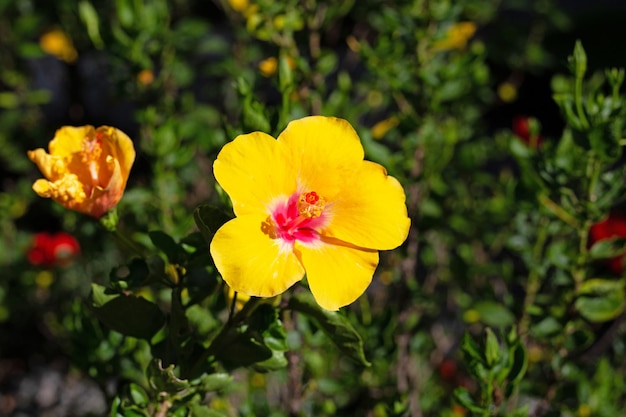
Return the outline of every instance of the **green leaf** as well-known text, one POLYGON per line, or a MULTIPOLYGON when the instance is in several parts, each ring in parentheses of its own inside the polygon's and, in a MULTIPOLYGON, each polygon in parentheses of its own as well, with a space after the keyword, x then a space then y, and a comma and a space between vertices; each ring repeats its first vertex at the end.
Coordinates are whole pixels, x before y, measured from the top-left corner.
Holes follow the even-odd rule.
POLYGON ((601 240, 593 244, 590 250, 589 254, 592 259, 602 259, 611 258, 623 255, 626 251, 626 238, 613 238, 609 239, 601 240))
POLYGON ((105 325, 111 329, 128 336, 145 339, 150 339, 163 325, 165 321, 165 317, 161 311, 156 305, 141 297, 136 297, 132 295, 119 294, 114 297, 104 291, 102 286, 92 285, 91 301, 92 305, 91 309, 97 318, 105 325))
POLYGON ((624 310, 624 298, 622 293, 620 296, 612 295, 604 297, 595 297, 597 298, 583 297, 577 299, 575 306, 582 316, 593 322, 603 322, 611 320, 619 316, 624 310))
POLYGON ((507 376, 509 383, 507 386, 507 397, 512 394, 515 387, 521 380, 526 372, 528 365, 528 358, 526 350, 522 342, 517 340, 509 349, 509 358, 511 362, 509 368, 509 372, 507 376))
POLYGON ((609 164, 616 161, 621 156, 621 149, 619 145, 619 141, 620 137, 613 134, 610 129, 611 125, 605 123, 605 124, 593 126, 592 130, 586 133, 592 150, 594 150, 600 160, 605 163, 609 164))
POLYGON ((91 283, 91 294, 90 294, 92 305, 95 307, 101 307, 107 303, 120 295, 118 292, 114 292, 99 284, 91 283))
POLYGON ((213 374, 208 374, 202 377, 200 383, 204 392, 209 392, 222 390, 228 387, 233 381, 232 375, 225 373, 211 373, 213 374))
POLYGON ((262 336, 257 332, 249 331, 242 327, 231 330, 226 337, 226 342, 221 344, 222 346, 214 354, 216 359, 222 362, 226 368, 246 367, 271 358, 273 354, 271 350, 263 344, 262 336))
POLYGON ((346 317, 337 312, 328 311, 321 309, 315 301, 310 293, 306 292, 297 294, 291 297, 288 304, 288 308, 292 310, 297 311, 314 321, 340 350, 344 354, 351 358, 357 363, 366 366, 372 365, 366 360, 363 348, 363 341, 346 317))
MULTIPOLYGON (((211 348, 216 359, 222 361, 226 367, 252 366, 259 371, 265 371, 277 369, 286 366, 283 352, 287 350, 286 333, 278 317, 278 309, 268 304, 261 304, 251 313, 246 324, 233 328, 213 341, 211 348)), ((241 313, 246 312, 244 308, 241 313)), ((249 302, 246 307, 250 306, 249 302)))
POLYGON ((199 230, 207 243, 211 241, 217 230, 233 217, 227 215, 224 211, 216 207, 208 205, 200 205, 194 212, 194 219, 199 230))
POLYGON ((611 294, 617 292, 623 292, 626 282, 622 279, 611 279, 593 278, 595 279, 590 279, 582 283, 579 289, 579 295, 606 295, 611 294))
POLYGON ((184 264, 187 258, 188 254, 172 237, 161 231, 150 231, 148 234, 153 244, 166 255, 170 263, 175 264, 184 264))
POLYGON ((109 277, 113 286, 120 287, 125 290, 131 288, 137 288, 147 284, 150 274, 148 266, 145 260, 140 258, 135 258, 127 265, 123 265, 112 269, 109 277))
POLYGON ((563 330, 562 324, 555 318, 551 316, 548 316, 535 325, 531 327, 531 332, 533 336, 539 338, 548 337, 552 335, 555 335, 563 330))
POLYGON ((113 400, 111 404, 111 408, 109 413, 109 417, 124 417, 118 411, 118 410, 121 405, 121 401, 120 397, 116 396, 113 400))
POLYGON ((483 362, 483 355, 480 350, 478 344, 470 337, 469 333, 465 333, 461 345, 461 349, 465 358, 466 362, 470 363, 475 361, 479 362, 483 362))
POLYGON ((626 297, 623 280, 596 279, 592 279, 583 283, 578 291, 580 295, 575 304, 576 308, 584 318, 592 322, 602 322, 614 319, 620 315, 624 310, 626 306, 626 297))
POLYGON ((278 70, 280 91, 284 93, 291 91, 293 87, 293 72, 289 63, 289 59, 285 54, 280 54, 278 70))
POLYGON ((135 14, 130 2, 123 0, 116 0, 115 3, 118 19, 122 26, 126 28, 132 28, 134 22, 135 14))
POLYGON ((148 366, 147 372, 148 380, 152 388, 159 391, 163 391, 171 394, 175 394, 188 388, 190 384, 187 380, 178 378, 174 373, 175 365, 172 364, 165 368, 163 368, 161 359, 153 359, 148 366))
POLYGON ((576 77, 582 78, 587 70, 587 56, 585 51, 580 40, 577 40, 574 48, 573 55, 569 57, 572 67, 574 73, 576 77))
POLYGON ((90 39, 96 48, 101 49, 104 47, 104 43, 101 37, 99 29, 99 21, 98 14, 92 4, 85 0, 78 2, 78 11, 79 15, 87 30, 87 33, 90 39))
POLYGON ((515 319, 514 315, 504 306, 498 303, 491 301, 478 302, 473 308, 479 313, 481 321, 486 324, 493 327, 504 327, 512 325, 515 319))
POLYGON ((498 339, 490 328, 485 329, 486 334, 485 339, 485 354, 486 364, 490 367, 494 366, 498 360, 500 352, 500 347, 498 339))
POLYGON ((263 105, 257 101, 249 100, 244 100, 243 107, 243 121, 244 125, 255 131, 268 132, 270 131, 270 124, 268 119, 265 113, 265 109, 263 105))
POLYGON ((149 398, 147 394, 143 388, 138 385, 134 383, 130 383, 129 387, 130 397, 135 405, 146 406, 149 402, 149 398))
POLYGON ((196 249, 204 249, 208 248, 207 242, 205 240, 201 232, 193 232, 188 235, 180 240, 180 244, 183 244, 192 247, 196 249))
POLYGON ((462 387, 460 387, 455 389, 453 394, 455 401, 468 410, 473 413, 483 413, 483 408, 476 404, 473 398, 467 389, 462 387))
POLYGON ((287 367, 288 362, 284 351, 272 350, 272 357, 263 361, 258 362, 252 365, 253 369, 258 372, 266 372, 273 371, 287 367))

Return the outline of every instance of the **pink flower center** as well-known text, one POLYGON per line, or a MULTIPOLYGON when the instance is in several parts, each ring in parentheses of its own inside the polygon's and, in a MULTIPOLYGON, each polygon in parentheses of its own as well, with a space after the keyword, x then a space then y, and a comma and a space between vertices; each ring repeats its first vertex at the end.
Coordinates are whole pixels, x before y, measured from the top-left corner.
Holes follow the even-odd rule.
POLYGON ((326 205, 326 200, 314 191, 299 194, 296 193, 290 196, 288 200, 279 203, 271 210, 271 214, 262 225, 262 231, 273 239, 280 239, 287 243, 292 243, 297 240, 304 243, 312 243, 319 240, 319 231, 325 225, 328 216, 323 212, 326 205))

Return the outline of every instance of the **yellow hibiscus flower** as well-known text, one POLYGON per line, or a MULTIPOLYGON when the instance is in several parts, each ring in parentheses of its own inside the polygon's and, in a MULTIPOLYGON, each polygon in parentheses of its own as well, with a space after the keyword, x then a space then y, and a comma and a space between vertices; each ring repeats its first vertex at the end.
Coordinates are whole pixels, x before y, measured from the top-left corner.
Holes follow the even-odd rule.
POLYGON ((39 196, 53 199, 67 208, 99 218, 117 204, 122 197, 135 156, 135 152, 132 141, 125 133, 113 127, 103 126, 96 128, 92 126, 74 127, 66 126, 59 129, 49 144, 49 153, 40 148, 33 151, 28 151, 28 156, 39 168, 45 178, 37 180, 33 185, 33 189, 39 196))
POLYGON ((391 250, 402 244, 407 237, 410 221, 407 215, 404 190, 396 179, 388 175, 381 165, 364 160, 364 152, 357 133, 347 121, 331 117, 311 116, 291 122, 277 139, 261 132, 240 135, 222 149, 214 164, 215 178, 231 198, 236 217, 221 227, 212 240, 210 250, 217 268, 228 285, 236 291, 250 296, 271 297, 280 294, 307 275, 308 284, 318 304, 328 310, 336 310, 356 300, 368 287, 378 263, 378 250, 391 250))

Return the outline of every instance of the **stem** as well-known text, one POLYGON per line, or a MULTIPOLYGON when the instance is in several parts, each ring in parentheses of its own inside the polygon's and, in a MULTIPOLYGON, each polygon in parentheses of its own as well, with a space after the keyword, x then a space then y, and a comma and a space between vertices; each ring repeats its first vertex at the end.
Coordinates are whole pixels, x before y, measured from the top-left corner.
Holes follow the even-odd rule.
POLYGON ((249 316, 263 301, 263 299, 253 297, 247 302, 241 310, 228 319, 217 335, 212 340, 209 345, 189 369, 188 375, 192 378, 204 367, 206 361, 212 356, 217 357, 223 349, 228 348, 229 342, 229 331, 249 316))
POLYGON ((186 319, 181 297, 181 291, 180 287, 172 288, 171 301, 171 309, 169 317, 169 327, 166 357, 168 361, 167 365, 176 362, 179 352, 181 330, 185 324, 186 319))
MULTIPOLYGON (((527 290, 526 295, 524 300, 523 315, 520 321, 518 334, 525 335, 528 331, 530 316, 529 310, 534 304, 536 296, 541 286, 541 277, 535 268, 531 268, 528 278, 527 290)), ((547 219, 544 217, 538 228, 538 233, 536 242, 533 248, 533 260, 537 265, 543 254, 543 249, 548 236, 547 230, 547 219)))
POLYGON ((539 201, 551 212, 561 220, 566 223, 573 227, 578 227, 578 222, 574 216, 569 213, 554 201, 544 194, 540 194, 538 197, 539 201))
MULTIPOLYGON (((588 261, 589 254, 588 245, 589 230, 592 224, 591 220, 587 217, 578 229, 579 248, 579 253, 576 262, 574 271, 572 273, 575 284, 575 292, 577 295, 581 284, 585 281, 586 275, 585 267, 588 261)), ((587 184, 587 193, 588 201, 586 202, 585 213, 589 213, 588 206, 596 200, 595 190, 600 174, 600 166, 596 158, 594 153, 591 153, 587 162, 586 177, 590 179, 587 184)))
POLYGON ((483 417, 489 417, 491 414, 491 410, 493 402, 493 378, 490 374, 488 382, 487 380, 486 395, 484 407, 483 417))
POLYGON ((233 296, 231 303, 229 314, 228 321, 231 321, 235 313, 236 304, 237 300, 238 292, 236 291, 234 291, 233 296))

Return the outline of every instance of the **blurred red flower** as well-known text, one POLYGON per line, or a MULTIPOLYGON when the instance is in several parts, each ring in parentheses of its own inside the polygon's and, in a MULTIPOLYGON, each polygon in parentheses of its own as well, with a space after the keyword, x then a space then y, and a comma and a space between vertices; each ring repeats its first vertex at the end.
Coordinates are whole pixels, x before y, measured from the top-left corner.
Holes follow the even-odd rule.
POLYGON ((441 378, 445 381, 451 382, 455 380, 458 375, 456 362, 451 359, 443 359, 438 367, 438 371, 441 378))
POLYGON ((80 247, 78 242, 74 237, 67 233, 63 232, 59 232, 54 234, 45 232, 34 234, 32 245, 27 254, 28 261, 33 265, 45 267, 68 267, 80 253, 80 247))
MULTIPOLYGON (((612 210, 607 218, 600 222, 593 224, 590 229, 590 246, 599 241, 614 238, 621 238, 626 237, 626 216, 620 212, 612 210)), ((617 275, 621 275, 623 271, 623 264, 624 254, 607 260, 607 266, 610 271, 617 275)))
POLYGON ((512 130, 514 134, 528 146, 533 148, 537 148, 542 145, 543 140, 542 136, 538 132, 538 126, 535 127, 531 126, 531 118, 527 116, 523 115, 518 115, 513 118, 512 130))

